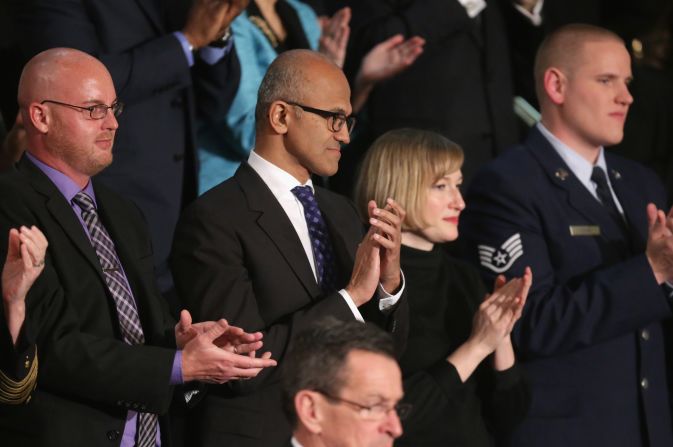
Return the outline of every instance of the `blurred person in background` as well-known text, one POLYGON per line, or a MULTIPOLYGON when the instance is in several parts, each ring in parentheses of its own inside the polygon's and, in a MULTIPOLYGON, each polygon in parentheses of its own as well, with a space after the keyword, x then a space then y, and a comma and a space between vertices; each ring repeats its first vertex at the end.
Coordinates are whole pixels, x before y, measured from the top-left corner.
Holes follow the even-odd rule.
POLYGON ((99 179, 115 191, 132 200, 140 207, 150 227, 159 287, 170 301, 176 315, 177 305, 172 294, 172 280, 167 262, 175 226, 182 208, 196 197, 195 116, 216 117, 225 115, 238 85, 240 71, 228 28, 232 21, 248 4, 248 0, 217 0, 131 1, 79 0, 69 1, 27 0, 18 2, 16 23, 23 55, 27 59, 45 49, 57 47, 75 48, 92 55, 103 62, 111 73, 119 98, 125 105, 115 146, 115 158, 110 168, 99 174, 99 179))
MULTIPOLYGON (((343 67, 349 35, 350 8, 341 8, 330 17, 317 17, 312 7, 298 0, 253 0, 245 11, 233 21, 231 29, 236 43, 235 50, 241 66, 241 80, 232 104, 227 113, 212 121, 200 123, 198 135, 199 173, 199 193, 203 193, 233 175, 241 162, 247 159, 255 144, 255 108, 258 88, 269 65, 282 52, 293 49, 309 49, 316 50, 329 57, 338 67, 343 67)), ((396 35, 376 46, 367 53, 353 85, 352 101, 355 114, 361 109, 375 84, 388 78, 410 66, 421 53, 424 41, 417 37, 405 40, 401 35, 396 35)))

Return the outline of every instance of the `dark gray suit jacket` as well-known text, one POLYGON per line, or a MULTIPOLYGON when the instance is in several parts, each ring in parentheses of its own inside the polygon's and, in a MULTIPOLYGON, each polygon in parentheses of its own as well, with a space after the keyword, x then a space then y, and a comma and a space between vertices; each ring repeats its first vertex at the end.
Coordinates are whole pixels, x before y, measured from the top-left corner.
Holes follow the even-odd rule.
MULTIPOLYGON (((257 173, 245 162, 233 177, 207 192, 185 211, 178 225, 171 260, 171 265, 181 299, 196 320, 224 318, 247 331, 264 331, 264 350, 269 350, 282 366, 283 357, 295 334, 320 317, 330 315, 345 320, 352 320, 354 316, 343 298, 336 292, 325 295, 317 284, 298 236, 282 207, 257 173)), ((290 435, 291 429, 282 412, 280 397, 279 368, 265 370, 256 378, 232 384, 211 387, 206 398, 196 409, 192 437, 197 445, 269 446, 282 444, 290 435)), ((339 271, 338 287, 346 286, 352 270, 356 248, 363 235, 361 223, 352 204, 344 198, 321 188, 316 188, 317 200, 331 234, 339 271)), ((407 299, 402 297, 390 314, 385 315, 378 310, 378 300, 374 299, 359 309, 365 318, 392 332, 400 346, 406 338, 408 315, 407 299)))

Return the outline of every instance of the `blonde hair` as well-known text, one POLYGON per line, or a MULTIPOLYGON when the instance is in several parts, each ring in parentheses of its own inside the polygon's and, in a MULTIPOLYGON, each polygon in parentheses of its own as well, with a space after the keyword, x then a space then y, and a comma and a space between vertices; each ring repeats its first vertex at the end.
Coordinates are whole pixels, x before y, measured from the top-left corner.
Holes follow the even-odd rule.
POLYGON ((399 203, 407 212, 403 230, 408 231, 417 231, 428 225, 423 220, 423 209, 429 187, 442 177, 460 169, 464 159, 463 151, 458 145, 436 132, 404 128, 390 131, 380 136, 370 147, 362 164, 356 187, 356 203, 364 220, 368 219, 367 204, 369 200, 375 200, 378 206, 384 206, 386 199, 390 197, 399 203))

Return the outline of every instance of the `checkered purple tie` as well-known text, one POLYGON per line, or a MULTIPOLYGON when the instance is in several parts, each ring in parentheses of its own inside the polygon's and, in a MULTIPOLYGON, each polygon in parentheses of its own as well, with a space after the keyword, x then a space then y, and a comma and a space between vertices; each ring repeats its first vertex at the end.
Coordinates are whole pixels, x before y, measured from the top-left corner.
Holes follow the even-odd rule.
MULTIPOLYGON (((114 245, 107 231, 100 220, 93 201, 86 193, 80 191, 72 200, 81 210, 81 216, 86 225, 89 232, 91 242, 98 256, 104 275, 106 283, 115 303, 121 331, 124 342, 131 345, 144 344, 145 340, 136 304, 116 253, 114 245)), ((138 413, 136 436, 136 447, 152 447, 156 445, 157 425, 157 415, 150 413, 138 413)))
POLYGON ((336 290, 336 279, 335 262, 333 250, 328 230, 310 186, 296 186, 291 191, 303 205, 305 218, 307 223, 310 238, 316 265, 317 274, 321 288, 326 294, 336 290))

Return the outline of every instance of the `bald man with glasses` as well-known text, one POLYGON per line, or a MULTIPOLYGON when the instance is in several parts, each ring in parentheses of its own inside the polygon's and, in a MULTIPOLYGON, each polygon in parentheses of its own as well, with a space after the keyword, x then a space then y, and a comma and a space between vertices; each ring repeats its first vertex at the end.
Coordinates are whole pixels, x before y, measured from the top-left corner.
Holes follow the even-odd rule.
POLYGON ((13 170, 0 176, 0 234, 11 236, 0 238, 0 259, 8 259, 9 268, 2 273, 3 313, 0 317, 0 358, 8 359, 7 333, 11 334, 17 352, 32 353, 34 360, 22 371, 17 371, 7 393, 0 385, 0 437, 4 445, 42 446, 91 446, 104 445, 150 447, 171 445, 167 414, 175 386, 192 381, 211 381, 219 383, 257 375, 262 368, 276 364, 266 355, 256 359, 252 352, 260 348, 262 334, 248 334, 221 321, 192 324, 191 316, 184 310, 177 326, 159 292, 154 274, 152 245, 143 216, 137 206, 113 192, 92 177, 111 164, 118 122, 115 115, 121 111, 110 74, 101 62, 82 51, 60 48, 39 53, 27 63, 20 80, 18 100, 27 134, 27 151, 13 170), (31 390, 37 374, 37 388, 31 390))
MULTIPOLYGON (((280 362, 298 332, 316 319, 328 315, 347 321, 371 321, 392 333, 399 346, 403 344, 408 326, 407 307, 399 261, 401 223, 405 213, 392 199, 383 204, 370 203, 369 215, 370 230, 364 235, 361 221, 353 205, 344 198, 312 184, 311 175, 330 176, 337 172, 341 145, 349 142, 353 123, 349 84, 341 70, 320 54, 305 50, 283 52, 271 65, 260 86, 256 110, 256 147, 234 176, 206 193, 185 211, 178 225, 171 258, 171 264, 180 298, 197 319, 227 315, 231 323, 264 333, 265 345, 280 362)), ((291 428, 282 411, 278 374, 263 374, 237 386, 213 386, 194 414, 197 445, 269 446, 282 444, 290 438, 291 428)))

